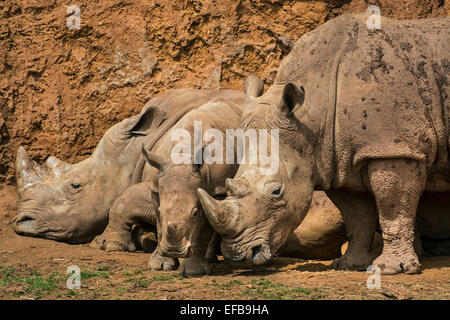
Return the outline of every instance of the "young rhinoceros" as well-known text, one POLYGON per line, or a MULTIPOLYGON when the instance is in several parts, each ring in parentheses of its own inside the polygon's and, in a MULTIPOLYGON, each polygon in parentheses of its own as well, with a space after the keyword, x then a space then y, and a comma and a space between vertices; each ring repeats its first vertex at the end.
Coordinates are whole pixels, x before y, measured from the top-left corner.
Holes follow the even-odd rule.
MULTIPOLYGON (((131 187, 116 200, 109 217, 109 223, 105 231, 93 241, 92 246, 109 250, 123 250, 134 251, 135 247, 132 238, 132 225, 157 225, 158 245, 149 262, 149 268, 169 270, 178 266, 178 258, 184 258, 180 268, 181 273, 187 275, 209 274, 211 270, 207 260, 216 258, 214 249, 207 255, 208 246, 213 234, 213 230, 202 212, 196 189, 202 187, 214 196, 222 196, 226 195, 225 179, 234 176, 238 167, 233 158, 231 163, 227 163, 225 158, 227 153, 226 147, 232 149, 227 151, 234 155, 234 145, 227 146, 224 138, 221 145, 214 147, 212 143, 218 143, 216 135, 226 136, 226 130, 239 128, 245 95, 242 93, 242 100, 238 103, 224 99, 213 99, 200 107, 187 113, 162 136, 158 140, 150 150, 144 147, 143 151, 149 165, 144 171, 142 182, 131 187), (212 163, 202 157, 212 148, 220 159, 215 158, 212 163), (196 143, 198 151, 193 144, 195 139, 202 139, 196 143), (213 132, 215 138, 206 137, 213 132), (199 133, 205 137, 195 136, 199 133)), ((252 90, 260 90, 252 94, 260 94, 263 89, 256 87, 252 90)), ((247 92, 251 94, 251 88, 247 88, 247 92)), ((214 241, 210 247, 215 249, 214 241)))
POLYGON ((413 246, 415 238, 415 221, 421 236, 434 246, 425 251, 449 254, 450 230, 450 112, 448 75, 450 71, 450 18, 404 21, 382 18, 381 30, 367 28, 368 15, 343 15, 300 37, 289 55, 282 62, 274 83, 263 96, 249 101, 243 115, 242 129, 268 129, 279 128, 279 170, 269 175, 262 164, 241 164, 235 178, 226 181, 229 197, 222 201, 216 201, 200 188, 199 195, 210 223, 222 237, 222 254, 230 260, 250 260, 256 263, 266 263, 304 218, 311 201, 313 190, 324 190, 342 213, 350 243, 345 255, 333 262, 336 268, 351 269, 364 269, 372 263, 380 268, 382 273, 420 273, 420 264, 413 246), (384 244, 382 254, 374 260, 369 249, 379 222, 384 244))
POLYGON ((23 235, 41 237, 71 243, 82 243, 91 241, 95 236, 102 232, 107 224, 110 208, 122 192, 134 184, 142 181, 142 173, 146 162, 142 152, 142 144, 146 145, 160 135, 165 127, 176 121, 189 110, 199 107, 212 99, 231 101, 241 105, 245 96, 242 92, 229 90, 209 90, 177 89, 153 99, 145 106, 140 114, 127 119, 113 126, 107 131, 90 157, 76 164, 70 164, 50 156, 44 166, 40 165, 30 159, 23 147, 19 148, 17 156, 17 184, 19 196, 18 213, 14 220, 14 228, 16 232, 23 235))

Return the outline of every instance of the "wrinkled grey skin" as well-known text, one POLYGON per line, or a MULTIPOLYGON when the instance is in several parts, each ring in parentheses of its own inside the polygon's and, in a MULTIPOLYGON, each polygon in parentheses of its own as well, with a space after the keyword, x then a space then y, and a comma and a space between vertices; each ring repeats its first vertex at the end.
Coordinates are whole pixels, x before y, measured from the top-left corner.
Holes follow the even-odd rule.
MULTIPOLYGON (((142 157, 142 145, 147 143, 186 106, 199 107, 205 103, 225 101, 237 105, 243 105, 243 93, 227 90, 217 91, 181 89, 171 91, 150 101, 140 114, 125 120, 109 129, 105 134, 91 157, 77 164, 70 164, 50 156, 45 165, 39 165, 29 158, 23 147, 19 148, 17 159, 17 177, 19 197, 19 209, 14 221, 14 229, 19 234, 46 238, 71 243, 89 242, 108 227, 103 234, 92 242, 90 246, 107 250, 119 250, 134 251, 138 245, 149 251, 153 251, 152 243, 146 232, 157 232, 162 246, 153 253, 149 264, 151 268, 170 270, 178 268, 178 260, 172 257, 188 255, 186 241, 202 243, 202 247, 191 251, 203 252, 211 232, 200 210, 194 215, 194 208, 198 209, 196 189, 200 186, 217 195, 224 193, 224 188, 210 188, 205 185, 205 175, 193 174, 193 167, 184 165, 171 166, 170 173, 158 179, 157 161, 151 156, 143 160, 144 168, 139 168, 139 162, 142 157), (169 209, 171 189, 179 187, 183 207, 178 216, 169 209), (181 227, 176 233, 169 231, 168 225, 174 221, 181 227), (167 190, 167 198, 158 190, 161 186, 167 190), (158 215, 161 201, 163 214, 158 215), (204 239, 193 239, 200 234, 204 239), (158 222, 163 226, 157 229, 158 222)), ((302 237, 293 236, 288 255, 302 257, 323 257, 335 256, 339 253, 331 243, 342 228, 342 222, 332 218, 332 225, 322 223, 329 220, 319 212, 316 219, 312 219, 308 224, 314 232, 302 237)), ((185 262, 182 272, 186 274, 208 273, 210 268, 205 261, 216 259, 215 244, 217 238, 213 234, 205 258, 197 258, 198 254, 192 259, 191 268, 185 262)), ((249 97, 260 95, 262 91, 261 83, 254 79, 245 83, 245 90, 249 97)), ((236 167, 229 171, 220 171, 228 177, 233 177, 236 167)), ((220 185, 220 181, 213 181, 213 185, 220 185)))
POLYGON ((450 144, 450 110, 448 97, 449 49, 450 18, 445 18, 411 21, 398 21, 382 17, 382 30, 369 30, 366 26, 368 15, 343 15, 323 25, 299 39, 291 52, 281 64, 275 82, 264 95, 249 101, 243 115, 242 128, 265 129, 280 128, 280 170, 274 175, 262 175, 262 165, 241 165, 234 179, 227 179, 228 197, 222 201, 215 200, 200 188, 198 192, 208 219, 216 231, 222 235, 222 252, 225 258, 236 261, 249 260, 257 264, 267 263, 293 230, 302 222, 310 205, 313 190, 324 190, 343 215, 350 245, 343 256, 334 262, 334 267, 341 269, 364 269, 372 263, 380 268, 383 274, 420 273, 420 264, 415 250, 420 253, 419 231, 422 238, 425 252, 449 254, 450 230, 449 202, 450 196, 450 167, 448 155, 450 144), (380 227, 384 244, 382 254, 375 259, 370 250, 374 233, 380 227))
POLYGON ((331 260, 340 257, 342 246, 347 240, 343 218, 336 206, 331 202, 323 191, 314 191, 313 197, 309 211, 301 223, 289 236, 287 240, 284 244, 276 253, 277 256, 307 259, 331 260))
POLYGON ((138 182, 142 181, 142 172, 137 172, 136 164, 142 153, 142 144, 146 144, 160 125, 167 119, 171 119, 176 112, 189 105, 200 106, 212 99, 242 99, 242 93, 237 91, 223 90, 206 90, 178 89, 151 100, 140 114, 127 119, 115 125, 106 132, 92 155, 83 161, 75 164, 69 164, 50 156, 45 165, 39 165, 29 158, 23 147, 19 148, 17 156, 17 181, 19 197, 18 213, 14 220, 14 228, 16 232, 23 235, 41 237, 71 243, 82 243, 90 241, 106 227, 110 208, 121 193, 133 184, 133 177, 137 177, 138 182))
MULTIPOLYGON (((204 188, 215 196, 225 195, 224 180, 235 175, 237 164, 206 164, 176 164, 172 161, 171 156, 180 140, 173 140, 173 133, 183 128, 194 140, 194 121, 201 121, 203 133, 212 128, 219 131, 225 136, 225 130, 239 127, 241 114, 245 96, 242 92, 238 98, 235 103, 231 99, 219 101, 215 99, 189 112, 185 115, 161 137, 151 151, 144 149, 144 153, 149 165, 144 170, 142 187, 147 190, 147 197, 150 201, 150 195, 157 196, 157 200, 145 206, 145 196, 140 196, 139 185, 133 186, 133 193, 125 195, 132 199, 118 201, 135 202, 140 202, 141 212, 130 211, 128 205, 123 206, 124 211, 117 213, 112 209, 109 223, 104 233, 94 240, 93 246, 110 250, 130 249, 131 239, 131 224, 152 223, 155 215, 158 233, 158 246, 149 262, 149 266, 153 269, 170 269, 178 264, 170 259, 161 259, 161 257, 176 258, 182 257, 186 258, 181 265, 181 273, 187 275, 209 274, 212 270, 207 260, 215 260, 215 253, 211 252, 207 258, 208 243, 214 232, 203 214, 196 190, 200 187, 204 188), (155 213, 149 212, 146 208, 151 208, 155 213)), ((211 147, 210 142, 203 141, 202 150, 211 147)), ((194 148, 192 147, 189 156, 194 159, 194 148)), ((226 156, 226 150, 222 148, 222 154, 226 156)))

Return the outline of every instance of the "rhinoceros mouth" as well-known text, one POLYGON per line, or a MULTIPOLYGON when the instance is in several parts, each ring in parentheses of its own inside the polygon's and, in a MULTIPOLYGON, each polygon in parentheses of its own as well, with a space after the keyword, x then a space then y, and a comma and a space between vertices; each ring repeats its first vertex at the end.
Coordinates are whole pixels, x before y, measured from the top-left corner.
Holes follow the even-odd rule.
POLYGON ((162 243, 161 248, 162 248, 160 254, 165 257, 176 258, 183 258, 190 257, 192 254, 192 248, 189 242, 185 245, 165 246, 162 243))
POLYGON ((47 228, 43 228, 38 224, 37 217, 34 215, 26 213, 27 214, 21 214, 15 217, 13 221, 14 225, 14 229, 16 233, 23 235, 32 236, 38 236, 48 231, 48 229, 47 228))
POLYGON ((237 250, 228 246, 222 241, 222 252, 225 259, 234 262, 242 262, 247 261, 257 265, 268 263, 272 260, 272 256, 269 244, 264 240, 256 240, 246 244, 245 249, 241 250, 237 250))
POLYGON ((25 213, 20 213, 12 220, 13 224, 14 231, 18 234, 25 236, 37 237, 60 241, 65 240, 64 236, 67 230, 58 224, 54 222, 50 224, 39 215, 32 213, 27 212, 25 213))

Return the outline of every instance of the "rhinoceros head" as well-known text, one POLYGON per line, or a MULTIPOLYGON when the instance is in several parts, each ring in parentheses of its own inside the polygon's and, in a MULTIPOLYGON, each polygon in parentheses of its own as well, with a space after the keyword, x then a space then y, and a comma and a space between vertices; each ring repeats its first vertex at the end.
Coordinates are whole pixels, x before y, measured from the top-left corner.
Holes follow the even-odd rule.
MULTIPOLYGON (((262 264, 270 261, 273 255, 285 242, 290 233, 300 224, 307 212, 310 205, 314 187, 314 168, 313 141, 314 137, 311 132, 296 119, 293 114, 294 108, 302 106, 304 98, 304 92, 291 83, 279 88, 272 88, 264 95, 249 102, 243 115, 242 128, 247 129, 279 129, 279 159, 278 171, 267 174, 266 165, 245 163, 241 164, 234 179, 226 179, 227 197, 221 201, 215 200, 202 189, 197 191, 208 219, 212 226, 222 237, 221 249, 224 256, 228 260, 238 261, 249 260, 256 264, 262 264), (283 99, 277 100, 277 96, 283 99)), ((246 148, 244 153, 248 154, 250 148, 246 148)))
POLYGON ((96 234, 104 228, 107 221, 107 212, 105 212, 105 206, 99 194, 105 193, 105 185, 98 183, 98 176, 95 171, 97 166, 88 161, 84 161, 76 165, 71 165, 53 157, 48 158, 45 165, 41 166, 29 158, 24 148, 20 146, 17 157, 17 181, 19 196, 18 214, 14 220, 14 228, 17 233, 24 235, 42 237, 50 239, 71 242, 82 242, 89 241, 91 236, 96 234))
POLYGON ((198 243, 208 241, 209 237, 213 231, 204 215, 196 190, 199 188, 206 188, 207 182, 208 170, 205 166, 193 164, 175 164, 169 159, 165 159, 152 152, 145 149, 143 151, 150 165, 158 169, 159 173, 157 185, 157 189, 159 201, 158 217, 158 226, 161 236, 159 244, 160 255, 175 257, 187 257, 191 255, 192 246, 198 243), (199 238, 206 238, 200 242, 199 238))
POLYGON ((23 235, 40 237, 72 243, 88 242, 105 228, 108 220, 108 212, 113 202, 124 189, 130 184, 137 157, 141 154, 140 143, 136 143, 136 139, 141 139, 151 127, 151 119, 157 119, 161 113, 159 109, 149 108, 139 115, 125 120, 109 129, 104 135, 93 154, 88 158, 76 164, 70 164, 53 157, 49 157, 44 165, 40 165, 31 159, 23 147, 19 147, 16 162, 16 172, 19 197, 18 214, 13 220, 15 232, 23 235))

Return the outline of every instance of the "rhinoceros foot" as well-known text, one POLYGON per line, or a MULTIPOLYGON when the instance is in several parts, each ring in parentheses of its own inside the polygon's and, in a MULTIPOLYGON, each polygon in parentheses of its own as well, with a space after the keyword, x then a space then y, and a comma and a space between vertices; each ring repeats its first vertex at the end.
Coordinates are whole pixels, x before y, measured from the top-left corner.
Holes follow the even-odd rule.
POLYGON ((331 267, 337 270, 352 270, 365 271, 368 266, 372 264, 373 258, 370 254, 363 253, 355 254, 345 254, 332 262, 331 267))
POLYGON ((166 271, 175 270, 179 267, 179 262, 177 258, 164 257, 159 254, 158 255, 158 250, 156 249, 151 256, 149 260, 148 267, 152 270, 162 270, 166 271))
POLYGON ((110 235, 103 234, 98 236, 90 243, 90 247, 107 251, 127 251, 132 252, 136 251, 136 247, 133 242, 118 238, 110 235))
POLYGON ((209 275, 212 273, 212 269, 210 264, 203 258, 199 257, 191 257, 183 259, 183 260, 180 267, 180 274, 183 276, 192 276, 209 275))
POLYGON ((421 272, 421 265, 417 257, 414 253, 407 255, 402 255, 400 256, 397 254, 384 253, 374 260, 373 264, 380 268, 381 274, 387 275, 401 273, 413 274, 417 274, 421 272))

